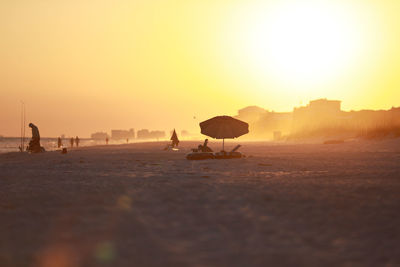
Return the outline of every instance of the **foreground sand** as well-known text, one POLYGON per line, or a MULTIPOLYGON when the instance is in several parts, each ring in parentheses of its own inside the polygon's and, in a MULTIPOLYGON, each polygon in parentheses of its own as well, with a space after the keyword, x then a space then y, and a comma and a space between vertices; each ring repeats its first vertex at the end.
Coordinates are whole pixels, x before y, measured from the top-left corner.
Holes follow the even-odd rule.
POLYGON ((230 160, 186 161, 184 155, 194 143, 184 143, 180 152, 166 152, 159 150, 164 144, 156 143, 93 147, 74 150, 65 155, 55 152, 36 155, 13 153, 0 155, 0 266, 400 266, 400 139, 381 142, 353 142, 336 145, 276 145, 264 143, 248 143, 240 150, 250 156, 244 159, 230 160))

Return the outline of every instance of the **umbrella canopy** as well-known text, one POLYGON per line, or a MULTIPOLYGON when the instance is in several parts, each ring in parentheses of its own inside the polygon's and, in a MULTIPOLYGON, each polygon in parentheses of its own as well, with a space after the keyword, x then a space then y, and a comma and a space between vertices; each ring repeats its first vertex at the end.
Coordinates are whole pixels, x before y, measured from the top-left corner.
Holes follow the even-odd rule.
POLYGON ((205 121, 200 123, 201 133, 216 139, 235 138, 248 133, 249 131, 248 127, 249 127, 248 123, 233 118, 229 116, 218 116, 205 121))

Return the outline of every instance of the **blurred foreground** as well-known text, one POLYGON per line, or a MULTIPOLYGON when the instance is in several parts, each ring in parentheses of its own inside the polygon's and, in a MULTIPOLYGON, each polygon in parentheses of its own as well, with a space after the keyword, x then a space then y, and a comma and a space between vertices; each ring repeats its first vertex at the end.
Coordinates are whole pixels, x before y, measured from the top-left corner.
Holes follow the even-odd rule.
MULTIPOLYGON (((398 266, 400 262, 400 212, 400 139, 377 142, 358 141, 332 145, 309 144, 297 145, 275 145, 268 143, 246 143, 241 150, 249 157, 242 159, 228 160, 186 161, 184 155, 198 143, 182 142, 181 151, 160 151, 166 142, 88 147, 72 150, 66 155, 55 152, 33 155, 16 153, 0 154, 1 186, 0 217, 0 266, 323 266, 398 266)), ((215 142, 210 145, 217 152, 221 142, 215 142)), ((225 147, 235 146, 234 140, 225 147)))

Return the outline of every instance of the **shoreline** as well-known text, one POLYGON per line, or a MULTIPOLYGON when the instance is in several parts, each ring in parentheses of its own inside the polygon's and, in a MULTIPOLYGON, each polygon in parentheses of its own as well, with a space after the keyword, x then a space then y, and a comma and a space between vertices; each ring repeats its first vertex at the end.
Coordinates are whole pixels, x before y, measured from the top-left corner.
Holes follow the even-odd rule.
MULTIPOLYGON (((240 144, 242 145, 241 149, 245 148, 246 145, 255 146, 253 145, 270 146, 278 146, 282 147, 315 145, 334 146, 339 146, 354 145, 354 146, 366 144, 372 145, 387 144, 391 143, 396 144, 400 144, 400 138, 369 139, 361 139, 355 139, 345 140, 339 143, 328 144, 324 143, 325 139, 296 141, 274 141, 270 140, 266 141, 260 140, 247 140, 229 139, 225 140, 225 144, 230 148, 240 144)), ((170 140, 156 141, 148 141, 142 140, 140 141, 125 143, 94 144, 88 145, 81 145, 78 147, 74 147, 66 146, 68 151, 72 151, 91 148, 126 148, 140 146, 160 147, 160 151, 166 144, 170 143, 170 140)), ((181 140, 179 147, 185 149, 195 148, 204 142, 204 138, 203 140, 181 140)), ((209 138, 209 145, 213 148, 214 152, 218 152, 222 142, 221 140, 209 138)), ((59 148, 55 147, 45 152, 60 152, 63 147, 59 148)), ((2 152, 0 151, 0 155, 11 153, 20 153, 20 151, 12 151, 2 152)))

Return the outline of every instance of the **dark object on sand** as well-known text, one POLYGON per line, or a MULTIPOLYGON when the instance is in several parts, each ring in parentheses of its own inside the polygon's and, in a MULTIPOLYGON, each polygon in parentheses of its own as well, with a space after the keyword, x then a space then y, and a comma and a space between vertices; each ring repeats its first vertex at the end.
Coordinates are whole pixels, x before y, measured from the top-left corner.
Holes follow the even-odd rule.
POLYGON ((192 152, 188 154, 187 153, 186 158, 189 160, 201 160, 210 159, 214 159, 214 154, 211 152, 192 152))
POLYGON ((67 154, 67 148, 63 148, 61 152, 61 154, 67 154))
POLYGON ((241 158, 246 157, 243 154, 237 151, 241 146, 242 145, 237 145, 236 147, 229 152, 225 152, 225 151, 218 152, 214 154, 216 160, 217 159, 228 159, 241 158))
POLYGON ((203 145, 198 145, 198 148, 194 148, 191 153, 187 154, 186 158, 189 160, 194 160, 213 159, 214 157, 213 150, 209 147, 208 146, 208 139, 205 139, 203 145))
POLYGON ((236 147, 229 152, 222 151, 220 152, 215 153, 209 152, 204 152, 200 150, 194 149, 193 148, 191 153, 187 154, 186 158, 189 160, 195 160, 216 159, 228 159, 241 158, 245 157, 243 154, 237 151, 240 147, 242 145, 237 145, 236 147))
POLYGON ((62 147, 62 140, 59 136, 58 139, 58 148, 62 147))
POLYGON ((323 143, 325 144, 340 144, 344 143, 344 140, 328 140, 323 143))
POLYGON ((224 138, 236 138, 240 136, 248 133, 249 131, 248 127, 249 127, 248 123, 233 118, 229 116, 218 116, 205 121, 200 123, 201 133, 210 137, 218 139, 223 139, 223 152, 224 150, 224 138))
POLYGON ((31 139, 27 148, 27 151, 31 153, 36 153, 45 152, 45 150, 44 148, 40 146, 40 136, 39 131, 37 126, 30 122, 29 127, 32 128, 32 139, 31 139))

